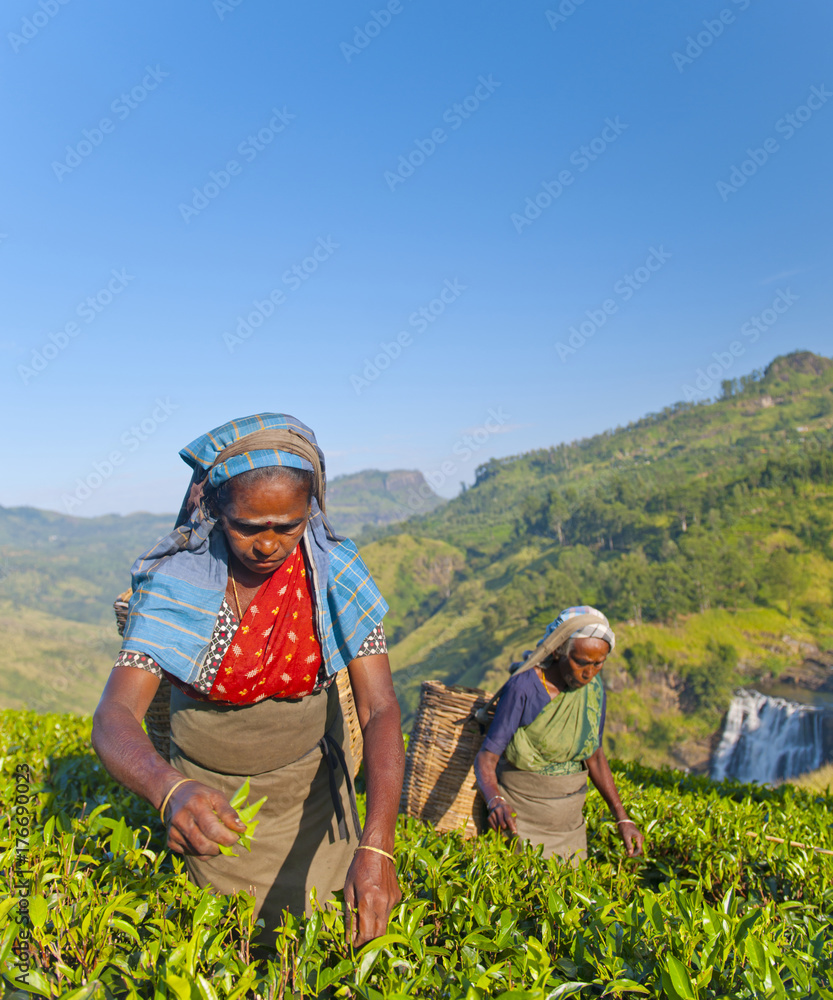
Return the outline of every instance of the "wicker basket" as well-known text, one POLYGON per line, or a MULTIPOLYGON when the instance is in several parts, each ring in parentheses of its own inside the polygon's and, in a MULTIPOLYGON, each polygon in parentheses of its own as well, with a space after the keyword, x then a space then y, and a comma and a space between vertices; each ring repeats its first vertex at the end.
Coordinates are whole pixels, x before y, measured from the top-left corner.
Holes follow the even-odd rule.
MULTIPOLYGON (((170 762, 170 706, 171 686, 169 681, 163 677, 144 718, 145 728, 155 749, 166 761, 170 762)), ((355 703, 348 675, 346 670, 339 670, 336 681, 345 723, 345 730, 348 737, 354 763, 354 777, 361 765, 363 756, 363 741, 355 703)), ((114 607, 119 634, 123 636, 126 620, 129 600, 132 592, 129 590, 119 595, 114 603, 114 607)))
POLYGON ((473 763, 484 737, 480 726, 473 720, 473 713, 491 700, 491 695, 481 690, 455 686, 449 687, 437 681, 423 681, 421 688, 421 697, 406 756, 405 772, 400 811, 433 824, 438 832, 458 831, 471 838, 484 829, 486 821, 485 806, 476 785, 473 763))

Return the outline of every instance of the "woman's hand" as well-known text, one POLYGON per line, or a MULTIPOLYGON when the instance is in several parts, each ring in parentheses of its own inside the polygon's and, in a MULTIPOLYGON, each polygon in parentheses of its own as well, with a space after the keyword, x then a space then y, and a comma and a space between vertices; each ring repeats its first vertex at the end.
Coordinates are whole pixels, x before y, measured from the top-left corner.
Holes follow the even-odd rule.
POLYGON ((614 818, 619 817, 617 824, 618 831, 624 842, 627 855, 631 857, 641 856, 643 852, 644 837, 633 822, 629 819, 619 797, 607 759, 601 747, 586 760, 589 776, 609 807, 614 818))
POLYGON ((393 908, 402 899, 394 863, 387 857, 370 850, 357 850, 348 872, 344 890, 345 907, 345 925, 348 941, 358 948, 369 941, 384 934, 393 908))
POLYGON ((480 791, 486 803, 489 824, 492 829, 503 832, 508 835, 517 835, 517 827, 515 821, 515 815, 502 795, 496 772, 499 756, 491 751, 481 749, 475 757, 474 770, 480 791))
POLYGON ((488 812, 488 822, 492 829, 499 832, 501 831, 508 835, 517 835, 517 827, 515 821, 515 814, 511 811, 511 807, 504 801, 497 801, 488 812))
POLYGON ((220 854, 219 845, 232 846, 247 828, 230 804, 219 791, 201 783, 189 780, 175 790, 165 808, 165 819, 168 832, 168 847, 178 853, 192 855, 204 860, 220 854))
POLYGON ((627 820, 618 824, 619 833, 623 840, 626 850, 628 857, 637 857, 643 854, 644 837, 633 821, 627 820))

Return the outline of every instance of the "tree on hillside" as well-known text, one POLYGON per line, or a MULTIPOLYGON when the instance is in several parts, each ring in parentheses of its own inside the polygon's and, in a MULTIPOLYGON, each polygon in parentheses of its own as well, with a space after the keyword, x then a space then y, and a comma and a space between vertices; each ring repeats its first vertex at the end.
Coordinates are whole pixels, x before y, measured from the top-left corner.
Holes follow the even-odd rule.
POLYGON ((652 571, 642 549, 625 554, 612 565, 605 586, 605 594, 609 609, 615 617, 628 618, 641 625, 645 605, 652 599, 652 571))
POLYGON ((700 711, 725 708, 730 700, 732 689, 735 683, 735 672, 738 661, 738 654, 736 648, 730 644, 720 643, 713 639, 709 639, 707 645, 707 655, 703 662, 680 667, 684 682, 684 703, 688 703, 689 708, 700 711))
POLYGON ((803 579, 803 573, 797 552, 789 552, 786 548, 780 547, 772 551, 764 569, 762 583, 762 592, 766 600, 781 600, 785 601, 787 617, 791 617, 794 601, 800 590, 803 579))
POLYGON ((686 568, 695 590, 698 608, 702 612, 710 609, 714 603, 719 575, 722 541, 699 525, 690 529, 685 538, 679 541, 680 549, 686 560, 686 568))

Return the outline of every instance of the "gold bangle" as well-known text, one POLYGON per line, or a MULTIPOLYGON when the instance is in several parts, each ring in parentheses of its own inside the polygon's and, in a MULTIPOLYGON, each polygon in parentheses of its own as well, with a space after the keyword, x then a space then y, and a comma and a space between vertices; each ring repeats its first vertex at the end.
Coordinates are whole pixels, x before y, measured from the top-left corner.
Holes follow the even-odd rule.
POLYGON ((366 850, 383 855, 395 863, 395 859, 394 855, 379 848, 367 845, 360 845, 356 848, 356 852, 359 850, 366 850))
POLYGON ((187 782, 194 781, 195 779, 183 778, 176 782, 169 790, 166 795, 160 808, 160 817, 164 825, 165 821, 164 812, 174 792, 183 784, 187 782))

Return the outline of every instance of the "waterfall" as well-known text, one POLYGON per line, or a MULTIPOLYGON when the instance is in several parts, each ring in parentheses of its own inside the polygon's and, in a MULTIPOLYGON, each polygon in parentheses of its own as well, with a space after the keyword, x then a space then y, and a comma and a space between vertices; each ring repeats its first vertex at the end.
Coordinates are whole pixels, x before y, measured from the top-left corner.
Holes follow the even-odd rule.
POLYGON ((765 783, 791 777, 819 768, 823 761, 823 709, 764 695, 754 690, 739 689, 736 693, 728 710, 721 739, 712 761, 711 775, 713 779, 735 778, 741 781, 765 783))

